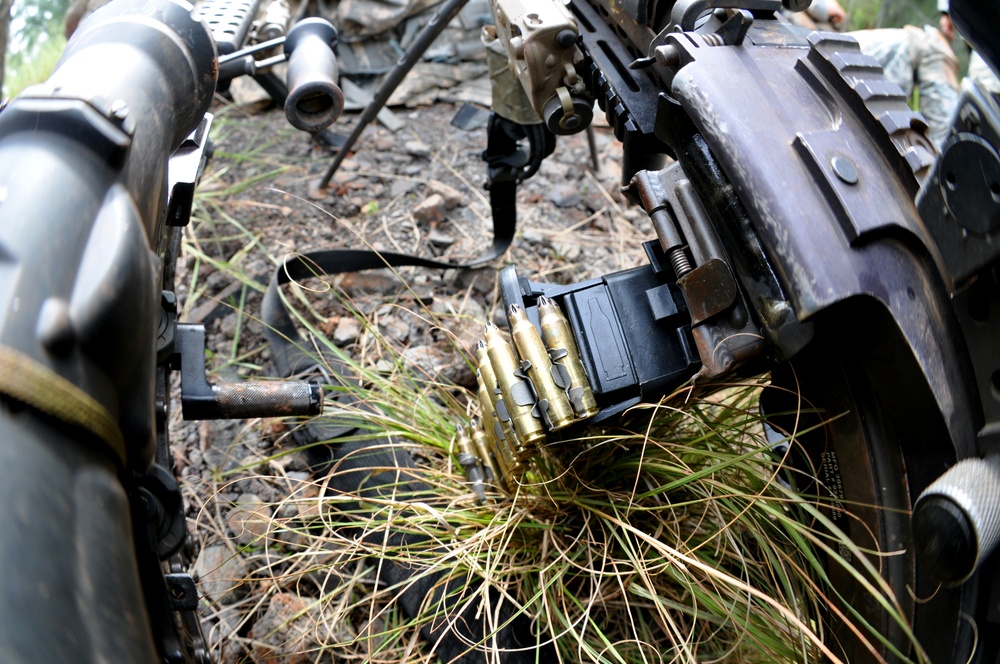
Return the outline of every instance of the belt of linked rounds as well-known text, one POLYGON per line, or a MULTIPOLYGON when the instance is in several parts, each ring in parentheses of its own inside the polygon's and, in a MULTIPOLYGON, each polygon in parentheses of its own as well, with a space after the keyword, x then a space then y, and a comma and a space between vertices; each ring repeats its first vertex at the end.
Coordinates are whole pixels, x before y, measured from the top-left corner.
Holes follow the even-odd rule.
POLYGON ((542 296, 538 302, 539 327, 531 323, 522 307, 511 305, 507 313, 513 347, 495 324, 487 323, 484 338, 476 346, 478 394, 481 417, 472 419, 468 428, 458 427, 459 460, 476 493, 482 499, 484 481, 508 492, 513 491, 523 477, 527 467, 550 432, 556 432, 598 413, 599 409, 585 371, 567 318, 553 300, 542 296))

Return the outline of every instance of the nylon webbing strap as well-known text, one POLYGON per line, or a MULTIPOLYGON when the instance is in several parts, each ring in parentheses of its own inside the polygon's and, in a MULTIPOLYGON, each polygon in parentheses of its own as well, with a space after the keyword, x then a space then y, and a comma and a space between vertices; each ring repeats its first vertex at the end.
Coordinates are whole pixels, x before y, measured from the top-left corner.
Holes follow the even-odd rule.
POLYGON ((555 149, 555 136, 542 124, 523 125, 493 113, 490 118, 487 135, 487 148, 483 156, 487 164, 493 231, 492 245, 480 258, 464 263, 454 263, 405 254, 364 250, 336 249, 309 253, 288 258, 273 274, 263 300, 262 315, 266 335, 271 346, 276 367, 281 374, 287 376, 306 370, 310 359, 297 343, 301 340, 279 294, 280 285, 301 279, 389 267, 415 266, 436 269, 465 269, 485 264, 503 255, 512 244, 516 231, 516 194, 518 183, 536 173, 542 162, 555 149), (527 139, 528 149, 523 149, 521 141, 527 139))
POLYGON ((124 465, 127 457, 124 439, 116 421, 99 402, 75 385, 38 361, 8 346, 0 345, 0 393, 17 400, 40 412, 66 423, 83 429, 102 440, 124 465))
POLYGON ((485 264, 503 255, 512 244, 516 231, 516 180, 492 182, 490 197, 493 221, 493 240, 488 252, 468 263, 454 263, 405 254, 367 250, 335 249, 290 256, 273 274, 263 299, 262 318, 276 367, 282 375, 291 375, 302 370, 306 356, 293 345, 299 336, 278 291, 281 285, 302 279, 390 267, 416 266, 437 269, 465 269, 485 264))

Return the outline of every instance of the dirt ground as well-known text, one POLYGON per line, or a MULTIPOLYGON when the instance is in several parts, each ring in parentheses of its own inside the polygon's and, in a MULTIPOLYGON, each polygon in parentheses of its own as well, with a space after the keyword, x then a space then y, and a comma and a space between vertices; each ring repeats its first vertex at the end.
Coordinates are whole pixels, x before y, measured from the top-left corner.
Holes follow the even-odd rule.
MULTIPOLYGON (((212 380, 270 376, 273 370, 259 319, 262 292, 277 262, 292 253, 337 247, 385 249, 465 263, 488 249, 492 228, 481 153, 485 146, 485 129, 465 132, 449 124, 457 108, 450 103, 412 109, 395 109, 404 126, 394 134, 375 124, 366 130, 355 154, 346 160, 323 199, 310 198, 310 187, 330 161, 332 150, 289 127, 281 111, 219 105, 213 130, 215 154, 199 188, 200 199, 179 266, 178 292, 182 308, 181 321, 205 324, 212 380)), ((183 422, 175 399, 172 416, 172 443, 175 465, 183 479, 193 540, 193 572, 201 588, 206 635, 217 661, 317 662, 316 645, 349 638, 361 625, 332 625, 314 618, 299 626, 324 584, 286 553, 294 548, 294 540, 267 544, 275 520, 297 514, 296 498, 316 496, 318 483, 300 454, 279 455, 284 425, 273 422, 183 422)), ((452 341, 469 349, 482 334, 482 324, 494 315, 496 271, 508 263, 533 280, 568 283, 631 267, 642 259, 641 243, 654 237, 646 215, 624 203, 618 187, 620 146, 607 127, 595 127, 598 169, 594 171, 585 133, 560 139, 555 154, 545 161, 539 173, 520 187, 518 235, 512 249, 493 265, 473 270, 400 270, 407 287, 387 270, 340 276, 331 279, 378 328, 405 348, 406 357, 424 370, 463 386, 475 381, 452 341), (455 323, 446 335, 413 311, 416 298, 455 323)), ((365 353, 365 332, 320 281, 308 287, 308 303, 319 314, 321 330, 351 354, 365 353)), ((344 116, 331 129, 346 134, 357 117, 344 116)), ((338 661, 325 651, 317 661, 338 661)), ((383 358, 365 356, 376 367, 383 358)))

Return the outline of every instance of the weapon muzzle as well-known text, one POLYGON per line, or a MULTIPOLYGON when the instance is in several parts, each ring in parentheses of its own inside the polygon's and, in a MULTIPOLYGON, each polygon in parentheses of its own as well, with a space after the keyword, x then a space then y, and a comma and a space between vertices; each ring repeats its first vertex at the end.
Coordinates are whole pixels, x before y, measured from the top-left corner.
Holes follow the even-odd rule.
POLYGON ((337 84, 338 66, 332 49, 338 41, 338 33, 332 25, 323 19, 311 18, 299 22, 289 33, 285 42, 285 51, 288 57, 288 67, 287 82, 288 92, 285 104, 286 117, 293 126, 304 131, 315 132, 323 130, 335 121, 344 109, 344 96, 337 84))

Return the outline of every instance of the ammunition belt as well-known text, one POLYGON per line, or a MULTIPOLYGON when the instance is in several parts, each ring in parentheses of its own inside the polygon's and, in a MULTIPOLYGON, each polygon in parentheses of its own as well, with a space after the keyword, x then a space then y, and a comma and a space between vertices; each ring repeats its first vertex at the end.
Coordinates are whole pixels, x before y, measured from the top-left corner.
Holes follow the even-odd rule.
MULTIPOLYGON (((542 296, 538 302, 538 327, 531 322, 521 307, 513 305, 507 311, 511 344, 496 325, 487 323, 484 338, 476 346, 478 391, 480 415, 470 423, 471 436, 460 426, 458 435, 459 458, 470 481, 475 485, 481 477, 501 490, 513 491, 520 482, 538 447, 549 435, 598 414, 599 408, 582 363, 568 320, 554 300, 542 296)), ((482 496, 482 488, 473 487, 482 496)))

